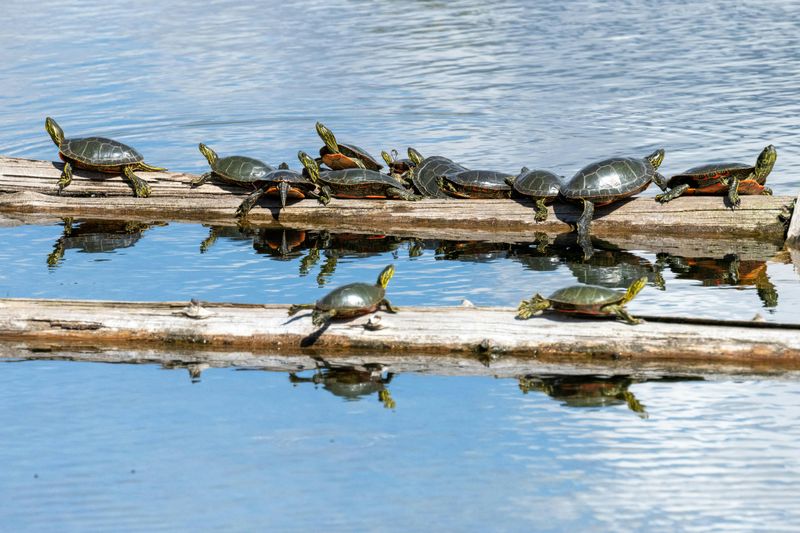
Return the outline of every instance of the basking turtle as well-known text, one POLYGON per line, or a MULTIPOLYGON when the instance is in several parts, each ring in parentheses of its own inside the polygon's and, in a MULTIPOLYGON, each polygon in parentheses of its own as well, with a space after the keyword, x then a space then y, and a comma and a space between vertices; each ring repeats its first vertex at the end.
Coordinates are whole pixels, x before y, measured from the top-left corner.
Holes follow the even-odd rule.
POLYGON ((167 169, 152 166, 144 162, 143 156, 133 148, 114 140, 102 137, 88 137, 65 139, 63 131, 53 118, 46 117, 45 127, 51 138, 59 149, 59 156, 65 163, 58 185, 59 193, 72 182, 72 165, 83 169, 112 174, 121 174, 130 182, 136 197, 146 197, 150 195, 150 186, 133 172, 137 170, 152 171, 163 171, 167 169))
POLYGON ((389 170, 389 174, 393 177, 402 181, 404 181, 407 174, 416 164, 410 158, 399 159, 398 151, 393 149, 390 153, 386 151, 381 151, 381 156, 386 163, 389 170))
POLYGON ((320 172, 317 162, 303 151, 298 152, 298 158, 306 169, 307 174, 311 181, 320 186, 320 200, 325 204, 331 195, 340 198, 370 198, 414 200, 419 198, 406 189, 394 178, 376 171, 358 168, 353 168, 320 172))
POLYGON ((355 145, 349 144, 338 143, 332 131, 318 121, 316 127, 317 132, 325 144, 319 151, 321 160, 325 164, 333 170, 339 170, 351 168, 363 168, 376 171, 380 170, 383 166, 365 150, 355 145))
POLYGON ((776 161, 777 153, 774 145, 767 145, 758 156, 755 166, 739 163, 712 163, 691 168, 680 174, 671 177, 666 185, 670 188, 664 193, 656 196, 657 201, 664 203, 684 194, 697 195, 714 195, 727 193, 731 206, 735 208, 740 205, 739 194, 752 195, 771 195, 772 191, 768 188, 764 184, 776 161))
POLYGON ((303 309, 313 309, 312 316, 312 324, 318 326, 335 317, 352 317, 375 312, 382 306, 390 313, 397 313, 385 296, 385 288, 396 270, 392 264, 383 269, 379 275, 375 284, 371 284, 359 282, 349 284, 336 288, 314 304, 297 304, 290 307, 288 313, 290 317, 303 309))
POLYGON ((561 195, 568 200, 582 203, 584 209, 576 224, 579 238, 585 245, 589 239, 590 226, 595 206, 607 205, 635 194, 646 189, 653 180, 664 191, 666 187, 666 179, 656 171, 664 157, 664 150, 660 149, 644 158, 618 157, 595 162, 583 168, 561 187, 561 195))
POLYGON ((251 157, 235 155, 219 158, 216 152, 201 142, 198 146, 200 151, 206 158, 211 168, 211 172, 207 172, 191 182, 192 187, 199 186, 214 178, 230 184, 245 188, 255 189, 264 182, 264 177, 275 169, 269 165, 251 157))
POLYGON ((241 203, 236 212, 237 218, 245 217, 263 195, 279 195, 282 208, 285 208, 288 197, 299 199, 309 197, 318 199, 324 204, 329 203, 329 197, 322 197, 316 192, 317 186, 308 178, 299 172, 290 169, 286 163, 282 163, 278 168, 266 173, 260 181, 265 182, 262 186, 252 193, 241 203))
POLYGON ((408 154, 409 158, 415 165, 410 172, 410 177, 414 187, 422 196, 433 198, 448 198, 449 196, 442 191, 440 187, 439 178, 469 170, 467 168, 443 156, 433 156, 425 158, 414 148, 408 147, 408 154))
POLYGON ((539 314, 544 310, 550 308, 563 313, 572 313, 580 315, 596 316, 601 315, 614 315, 630 324, 637 324, 642 321, 633 317, 623 308, 627 303, 632 300, 645 285, 647 281, 647 277, 642 277, 631 284, 625 293, 599 286, 591 285, 576 285, 557 290, 546 299, 537 294, 529 300, 523 300, 519 305, 517 318, 527 319, 534 315, 539 314))
POLYGON ((512 179, 516 176, 501 172, 485 170, 468 170, 459 173, 446 175, 440 178, 440 188, 450 195, 459 198, 509 198, 512 188, 507 182, 508 178, 512 179))
POLYGON ((523 166, 518 176, 507 179, 507 183, 513 187, 515 193, 525 196, 532 197, 536 203, 536 211, 534 218, 538 223, 546 220, 548 215, 546 204, 551 203, 558 197, 560 190, 563 178, 547 170, 530 170, 523 166))

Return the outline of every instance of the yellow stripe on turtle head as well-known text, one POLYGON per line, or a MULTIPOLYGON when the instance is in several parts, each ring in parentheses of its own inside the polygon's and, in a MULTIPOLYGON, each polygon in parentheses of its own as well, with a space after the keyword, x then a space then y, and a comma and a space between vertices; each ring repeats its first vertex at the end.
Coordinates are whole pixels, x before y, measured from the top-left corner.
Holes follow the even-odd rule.
POLYGON ((376 284, 385 289, 392 277, 395 271, 395 265, 389 265, 383 269, 379 275, 376 284))

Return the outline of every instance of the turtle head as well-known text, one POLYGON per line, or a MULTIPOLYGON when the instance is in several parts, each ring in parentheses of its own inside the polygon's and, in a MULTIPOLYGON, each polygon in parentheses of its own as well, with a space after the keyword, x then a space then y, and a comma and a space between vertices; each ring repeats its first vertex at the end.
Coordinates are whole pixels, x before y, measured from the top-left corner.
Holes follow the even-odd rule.
POLYGON ((213 167, 218 159, 218 155, 211 148, 201 142, 198 146, 200 152, 205 156, 208 161, 209 165, 213 167))
POLYGON ((339 153, 339 149, 338 144, 334 135, 332 131, 325 126, 320 122, 316 122, 316 130, 318 134, 325 144, 328 150, 332 153, 339 153))
POLYGON ((313 183, 317 184, 319 181, 319 167, 316 161, 303 151, 298 151, 298 158, 301 163, 308 173, 310 179, 313 183))
POLYGON ((46 117, 45 124, 45 128, 48 133, 55 144, 60 147, 60 146, 64 139, 64 135, 63 131, 56 121, 50 117, 46 117))
POLYGON ((520 319, 527 319, 532 316, 540 314, 551 306, 551 302, 537 293, 529 300, 523 300, 519 303, 517 318, 520 319))
POLYGON ((284 170, 288 170, 289 168, 289 167, 288 163, 284 162, 282 162, 278 167, 278 169, 284 170))
POLYGON ((654 169, 657 169, 663 161, 665 153, 663 149, 659 149, 654 152, 645 158, 651 163, 654 169))
POLYGON ((418 165, 423 161, 424 157, 415 148, 409 147, 407 151, 409 159, 416 165, 418 165))
POLYGON ((763 149, 757 160, 755 168, 755 178, 759 183, 763 184, 767 176, 771 171, 777 158, 777 153, 775 148, 773 145, 769 145, 763 149))
POLYGON ((389 265, 383 269, 379 275, 376 284, 384 289, 386 288, 393 275, 395 271, 394 265, 389 265))
POLYGON ((648 279, 646 276, 638 279, 631 284, 627 290, 623 298, 619 303, 619 305, 624 305, 631 301, 646 285, 648 279))
POLYGON ((388 152, 384 150, 385 151, 381 151, 381 155, 383 159, 387 164, 389 166, 391 166, 394 161, 392 157, 388 152))

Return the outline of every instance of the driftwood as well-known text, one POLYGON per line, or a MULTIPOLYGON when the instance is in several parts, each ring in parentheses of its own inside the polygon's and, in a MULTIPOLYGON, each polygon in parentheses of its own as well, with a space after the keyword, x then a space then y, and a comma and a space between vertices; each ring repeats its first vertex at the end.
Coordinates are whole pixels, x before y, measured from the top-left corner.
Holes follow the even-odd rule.
MULTIPOLYGON (((196 175, 170 172, 140 172, 152 187, 152 197, 132 198, 130 186, 119 177, 77 170, 73 182, 61 196, 56 195, 56 185, 62 166, 61 162, 37 161, 0 156, 0 210, 7 212, 33 212, 64 216, 97 217, 112 215, 117 218, 142 217, 153 219, 229 224, 246 191, 230 186, 210 183, 194 189, 188 186, 196 175)), ((303 200, 279 211, 277 200, 266 199, 249 213, 248 220, 255 225, 279 222, 284 225, 309 229, 334 228, 345 231, 397 234, 413 233, 421 237, 462 238, 467 235, 474 239, 532 240, 537 232, 558 233, 568 232, 581 213, 575 205, 558 203, 550 207, 548 221, 539 224, 533 220, 533 203, 525 200, 425 200, 414 202, 383 200, 334 200, 326 207, 313 200, 303 200)), ((780 217, 786 216, 793 197, 743 196, 741 208, 734 210, 727 208, 723 197, 682 197, 662 206, 649 197, 635 198, 596 210, 592 231, 596 236, 669 235, 687 238, 754 238, 783 242, 786 225, 780 217)))
POLYGON ((757 372, 800 370, 800 326, 758 322, 729 322, 651 317, 645 324, 633 326, 611 320, 588 320, 549 313, 526 321, 516 320, 514 308, 441 307, 427 308, 401 308, 398 314, 381 313, 380 329, 364 328, 372 317, 367 316, 314 328, 306 311, 289 318, 286 305, 155 303, 22 299, 1 299, 0 304, 0 339, 6 346, 20 344, 37 353, 62 352, 67 350, 103 352, 114 346, 118 353, 146 350, 174 352, 167 360, 203 362, 228 359, 238 366, 263 366, 265 354, 292 356, 345 356, 380 361, 395 357, 436 356, 452 363, 453 357, 473 358, 491 366, 506 358, 529 360, 537 365, 585 365, 589 368, 656 367, 676 370, 732 366, 757 372), (239 353, 233 356, 219 356, 220 352, 239 353))

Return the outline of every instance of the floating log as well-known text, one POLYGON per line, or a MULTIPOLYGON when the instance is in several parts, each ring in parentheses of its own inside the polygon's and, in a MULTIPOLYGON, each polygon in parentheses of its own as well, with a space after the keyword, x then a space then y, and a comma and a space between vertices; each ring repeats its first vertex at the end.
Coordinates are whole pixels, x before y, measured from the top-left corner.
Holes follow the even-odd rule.
MULTIPOLYGON (((98 216, 130 217, 211 223, 229 223, 247 191, 232 186, 210 183, 194 189, 188 185, 197 175, 169 172, 140 172, 140 176, 150 183, 152 194, 150 198, 133 198, 129 185, 118 176, 76 170, 73 182, 59 197, 56 185, 63 166, 60 162, 38 161, 0 156, 0 210, 7 212, 33 212, 67 216, 93 217, 98 216)), ((335 228, 344 231, 396 234, 422 231, 443 239, 443 232, 469 233, 474 239, 533 240, 538 232, 567 233, 581 214, 575 205, 558 203, 550 207, 548 220, 539 224, 533 220, 533 203, 526 200, 443 200, 427 199, 415 202, 387 200, 334 200, 326 207, 313 200, 303 200, 279 211, 277 200, 266 199, 248 215, 248 221, 254 225, 275 223, 308 229, 335 228)), ((727 208, 723 197, 682 197, 661 206, 650 197, 635 198, 597 209, 592 227, 593 234, 601 237, 619 235, 669 235, 687 238, 755 238, 783 242, 786 227, 784 219, 794 198, 783 196, 742 196, 742 206, 735 210, 727 208)))
MULTIPOLYGON (((370 316, 332 322, 321 328, 313 328, 308 311, 289 318, 286 305, 207 303, 195 305, 184 302, 159 303, 21 299, 0 299, 0 339, 5 343, 19 342, 43 349, 93 346, 97 352, 109 346, 197 353, 201 351, 251 352, 292 355, 369 355, 372 359, 390 356, 471 356, 488 364, 506 357, 527 358, 538 363, 601 366, 669 364, 673 371, 684 367, 736 365, 761 370, 800 370, 800 325, 646 317, 648 322, 634 326, 611 320, 588 320, 551 313, 525 321, 516 320, 513 308, 437 307, 403 307, 398 314, 381 313, 380 329, 366 329, 370 316)), ((236 359, 238 365, 248 365, 248 356, 236 359)))

